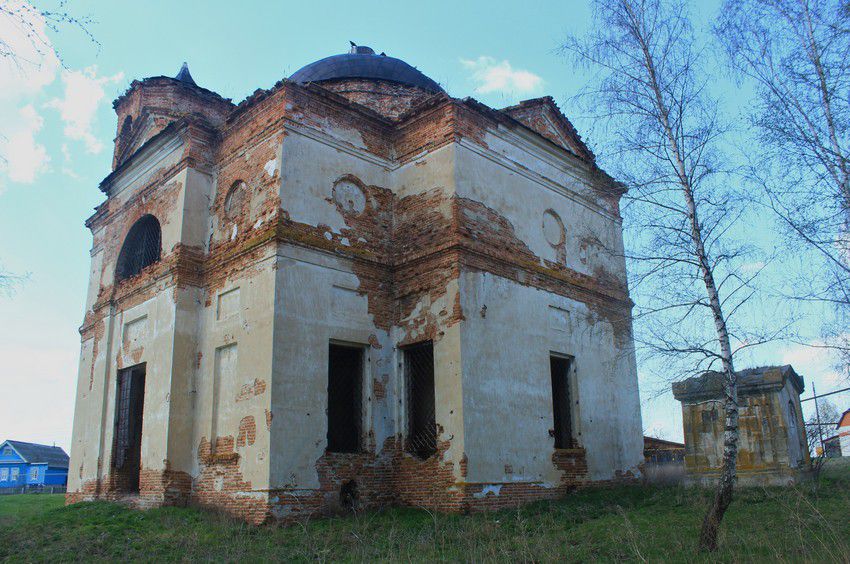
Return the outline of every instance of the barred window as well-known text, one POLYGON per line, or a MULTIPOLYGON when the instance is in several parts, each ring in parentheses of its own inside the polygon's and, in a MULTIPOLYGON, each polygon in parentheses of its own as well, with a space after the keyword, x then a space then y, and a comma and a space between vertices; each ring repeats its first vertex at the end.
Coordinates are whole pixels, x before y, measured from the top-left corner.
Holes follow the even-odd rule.
POLYGON ((119 255, 116 270, 116 279, 120 281, 137 275, 146 267, 158 261, 161 255, 161 231, 159 221, 152 215, 144 215, 131 228, 126 237, 119 255))
POLYGON ((437 433, 435 418, 435 388, 433 346, 430 341, 422 344, 411 346, 404 349, 404 355, 407 391, 407 414, 408 418, 407 441, 407 450, 423 460, 436 453, 437 433))

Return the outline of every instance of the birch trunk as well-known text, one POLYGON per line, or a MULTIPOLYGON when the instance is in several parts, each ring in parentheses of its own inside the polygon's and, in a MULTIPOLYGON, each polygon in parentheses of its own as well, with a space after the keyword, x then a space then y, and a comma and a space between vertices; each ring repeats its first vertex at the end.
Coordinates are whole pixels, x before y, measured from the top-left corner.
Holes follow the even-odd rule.
POLYGON ((728 332, 713 274, 706 256, 692 192, 688 189, 684 189, 690 215, 692 235, 698 256, 719 342, 723 372, 723 387, 725 415, 724 426, 724 444, 722 469, 714 499, 704 519, 699 541, 700 548, 711 551, 717 549, 717 538, 721 521, 732 500, 736 471, 739 432, 738 427, 739 412, 738 407, 737 378, 734 368, 728 332))
POLYGON ((810 11, 807 4, 803 4, 806 21, 806 50, 811 62, 815 69, 817 77, 817 86, 826 123, 830 146, 828 150, 837 161, 838 170, 835 175, 838 181, 840 195, 843 201, 845 216, 845 226, 850 228, 850 173, 844 152, 838 140, 830 95, 830 91, 823 66, 818 42, 815 37, 810 11))
MULTIPOLYGON (((707 256, 701 231, 694 195, 689 182, 683 178, 682 189, 688 208, 692 240, 709 301, 718 341, 723 372, 724 417, 724 444, 722 469, 714 499, 704 519, 699 542, 701 548, 712 551, 717 548, 717 538, 721 521, 732 500, 735 480, 738 445, 738 420, 739 416, 737 386, 737 379, 733 364, 731 347, 725 318, 722 311, 721 302, 711 266, 707 256)), ((684 171, 678 150, 673 151, 678 166, 684 171)))
POLYGON ((717 538, 721 521, 732 500, 735 480, 738 445, 738 413, 737 379, 733 364, 732 353, 726 321, 712 268, 706 251, 692 183, 687 172, 683 149, 670 122, 670 111, 657 77, 656 65, 641 29, 640 19, 628 1, 623 3, 633 21, 636 37, 642 49, 643 63, 658 112, 659 120, 669 147, 679 184, 686 203, 693 250, 706 291, 716 331, 723 371, 724 417, 724 448, 721 474, 713 502, 704 519, 699 542, 701 548, 712 551, 717 548, 717 538))

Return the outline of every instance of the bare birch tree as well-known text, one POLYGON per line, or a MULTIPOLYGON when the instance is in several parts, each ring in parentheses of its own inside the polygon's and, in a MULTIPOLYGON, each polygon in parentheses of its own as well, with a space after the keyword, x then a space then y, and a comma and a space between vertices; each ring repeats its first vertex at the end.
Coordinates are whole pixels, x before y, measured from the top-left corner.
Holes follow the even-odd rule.
MULTIPOLYGON (((60 0, 55 10, 40 8, 25 0, 0 0, 0 19, 5 30, 12 30, 13 39, 8 36, 0 35, 0 64, 9 64, 23 75, 40 66, 47 57, 54 57, 64 65, 60 52, 44 33, 44 29, 57 33, 73 30, 77 30, 99 49, 100 45, 89 29, 95 23, 91 16, 77 16, 67 9, 68 0, 60 0)), ((20 275, 7 271, 0 264, 0 294, 10 295, 18 285, 27 279, 29 275, 20 275)), ((0 123, 0 140, 8 140, 2 129, 0 123)), ((8 162, 6 156, 0 151, 0 162, 8 162)))
POLYGON ((750 175, 767 195, 766 203, 774 213, 792 245, 790 251, 806 249, 822 259, 820 265, 807 264, 794 284, 792 295, 798 299, 820 301, 833 305, 837 314, 834 324, 826 327, 831 345, 843 353, 846 364, 850 364, 850 173, 850 3, 844 0, 726 0, 715 30, 734 68, 755 84, 757 96, 749 119, 760 142, 750 151, 753 164, 750 175))
POLYGON ((55 33, 71 29, 75 29, 83 34, 91 42, 99 48, 100 44, 91 33, 90 28, 94 21, 89 15, 77 16, 67 9, 68 0, 60 0, 56 10, 39 8, 24 0, 0 0, 0 17, 8 22, 9 26, 18 30, 28 45, 17 44, 0 35, 0 59, 8 60, 23 71, 29 66, 39 64, 34 60, 30 60, 22 55, 22 51, 34 52, 40 60, 49 55, 55 55, 60 62, 62 57, 56 48, 40 30, 39 21, 46 28, 55 33))
POLYGON ((755 293, 752 283, 755 273, 748 274, 739 268, 742 249, 729 234, 743 212, 720 162, 719 143, 725 133, 718 117, 717 105, 708 94, 701 53, 684 3, 674 0, 595 0, 592 31, 585 37, 572 37, 563 49, 596 74, 592 84, 581 97, 596 123, 606 124, 607 160, 616 176, 626 182, 630 191, 624 210, 627 220, 637 218, 639 233, 626 255, 629 261, 632 290, 636 285, 645 302, 637 304, 637 318, 661 317, 660 323, 637 324, 649 327, 645 344, 696 369, 716 368, 722 373, 725 426, 722 470, 716 493, 702 525, 700 547, 715 550, 721 521, 732 500, 738 448, 738 410, 737 381, 733 358, 738 350, 755 344, 750 338, 735 332, 729 320, 755 293))

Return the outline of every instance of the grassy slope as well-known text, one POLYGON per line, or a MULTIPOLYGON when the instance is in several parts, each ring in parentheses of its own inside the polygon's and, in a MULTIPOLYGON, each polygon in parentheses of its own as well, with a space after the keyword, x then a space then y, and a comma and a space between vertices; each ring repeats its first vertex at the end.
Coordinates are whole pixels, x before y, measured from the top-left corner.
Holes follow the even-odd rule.
POLYGON ((738 561, 743 560, 850 561, 850 463, 830 467, 816 489, 812 483, 795 488, 741 490, 723 524, 721 552, 708 558, 695 553, 696 535, 711 492, 680 488, 625 488, 583 491, 557 502, 535 504, 521 509, 464 516, 436 514, 410 509, 391 509, 346 517, 320 519, 290 527, 251 527, 222 516, 193 509, 166 508, 140 512, 103 502, 64 507, 62 495, 0 496, 0 560, 57 560, 62 561, 132 559, 157 560, 407 560, 591 560, 738 561))

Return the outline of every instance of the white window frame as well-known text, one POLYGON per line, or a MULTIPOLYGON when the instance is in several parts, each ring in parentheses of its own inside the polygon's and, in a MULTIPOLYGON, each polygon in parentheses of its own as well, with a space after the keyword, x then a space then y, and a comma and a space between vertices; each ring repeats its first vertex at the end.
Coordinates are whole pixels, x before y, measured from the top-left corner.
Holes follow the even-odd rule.
POLYGON ((29 480, 37 480, 39 476, 39 468, 36 466, 32 466, 29 471, 29 480))
POLYGON ((4 468, 0 468, 0 481, 8 481, 9 477, 9 468, 5 467, 4 468))
POLYGON ((19 467, 13 467, 11 468, 10 469, 10 481, 16 482, 19 478, 20 471, 19 467))

